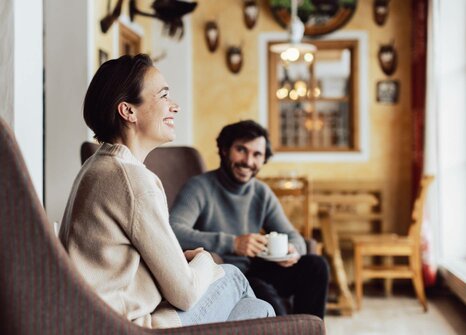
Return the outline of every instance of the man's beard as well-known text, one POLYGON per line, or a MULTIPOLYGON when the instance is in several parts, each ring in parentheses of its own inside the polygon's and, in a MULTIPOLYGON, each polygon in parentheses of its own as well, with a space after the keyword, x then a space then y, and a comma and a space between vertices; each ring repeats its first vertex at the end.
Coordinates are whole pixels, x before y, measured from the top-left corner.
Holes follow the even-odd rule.
POLYGON ((233 164, 228 157, 222 157, 221 162, 221 166, 228 176, 232 181, 238 184, 245 184, 247 183, 256 176, 259 171, 260 170, 251 167, 246 164, 242 163, 235 163, 233 164), (252 173, 250 179, 247 181, 238 180, 235 175, 233 171, 234 166, 235 167, 240 168, 246 168, 250 169, 252 173))

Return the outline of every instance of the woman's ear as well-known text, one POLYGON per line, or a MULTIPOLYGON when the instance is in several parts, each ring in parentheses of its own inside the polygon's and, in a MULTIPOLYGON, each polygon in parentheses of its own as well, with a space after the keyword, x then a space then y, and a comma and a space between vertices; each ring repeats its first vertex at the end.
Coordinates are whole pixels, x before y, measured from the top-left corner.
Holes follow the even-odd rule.
POLYGON ((121 102, 120 104, 119 102, 117 109, 119 114, 124 120, 129 122, 132 123, 136 122, 136 115, 133 109, 132 105, 126 102, 121 102))

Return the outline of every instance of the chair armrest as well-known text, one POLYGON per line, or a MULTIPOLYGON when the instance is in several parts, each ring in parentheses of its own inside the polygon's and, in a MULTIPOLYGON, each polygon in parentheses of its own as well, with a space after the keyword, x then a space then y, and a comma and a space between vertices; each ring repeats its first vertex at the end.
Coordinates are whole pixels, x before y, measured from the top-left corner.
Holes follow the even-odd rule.
POLYGON ((311 238, 310 239, 304 238, 304 239, 306 246, 307 254, 312 254, 321 255, 321 253, 319 253, 319 244, 315 239, 311 238))
POLYGON ((318 317, 311 315, 290 315, 270 318, 254 319, 230 322, 216 323, 192 326, 151 331, 152 334, 188 335, 192 334, 215 335, 220 334, 225 335, 252 334, 273 335, 277 334, 282 335, 325 335, 325 329, 324 322, 318 317))

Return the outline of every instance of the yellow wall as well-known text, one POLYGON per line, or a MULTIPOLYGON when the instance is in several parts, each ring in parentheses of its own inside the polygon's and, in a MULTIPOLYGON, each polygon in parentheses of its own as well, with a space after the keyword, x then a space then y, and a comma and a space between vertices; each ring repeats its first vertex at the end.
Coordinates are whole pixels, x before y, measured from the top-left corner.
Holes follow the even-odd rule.
MULTIPOLYGON (((410 200, 411 147, 410 78, 411 1, 402 0, 391 0, 390 5, 390 13, 387 22, 381 27, 376 25, 372 18, 372 0, 359 0, 357 10, 353 17, 343 30, 363 30, 368 32, 368 95, 369 101, 368 105, 370 129, 370 156, 368 162, 356 163, 276 163, 272 161, 263 168, 261 175, 276 175, 285 170, 296 170, 299 174, 306 175, 312 180, 355 180, 382 181, 386 190, 386 211, 388 219, 386 229, 403 232, 408 223, 410 200), (398 68, 392 78, 400 80, 400 96, 398 104, 389 106, 376 103, 375 90, 376 82, 386 78, 377 62, 378 45, 388 43, 393 40, 398 53, 398 68)), ((259 99, 258 95, 259 75, 258 37, 261 32, 283 30, 274 20, 265 0, 259 1, 261 5, 259 21, 253 30, 247 30, 243 23, 242 12, 242 1, 224 1, 198 0, 198 7, 192 17, 193 39, 193 62, 194 144, 201 152, 209 168, 217 167, 219 161, 216 150, 215 139, 222 127, 229 123, 248 118, 259 120, 259 99), (243 68, 239 74, 235 75, 229 72, 225 63, 225 50, 228 45, 242 45, 244 60, 243 68), (204 23, 210 19, 216 20, 220 28, 221 42, 219 49, 213 54, 208 51, 205 44, 203 31, 204 23)))

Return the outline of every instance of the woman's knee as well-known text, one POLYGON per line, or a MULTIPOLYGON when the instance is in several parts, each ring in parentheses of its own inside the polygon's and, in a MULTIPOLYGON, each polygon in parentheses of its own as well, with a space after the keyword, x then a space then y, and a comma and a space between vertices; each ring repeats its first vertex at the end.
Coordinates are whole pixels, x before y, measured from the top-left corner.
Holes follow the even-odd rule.
POLYGON ((247 281, 246 277, 244 275, 239 268, 233 265, 229 264, 221 264, 220 266, 222 267, 227 277, 240 278, 242 281, 243 279, 247 281))
POLYGON ((229 321, 259 318, 272 317, 276 316, 275 312, 272 306, 268 303, 263 300, 251 297, 247 298, 241 299, 231 312, 228 319, 229 321))
POLYGON ((276 315, 275 311, 271 304, 263 300, 259 299, 256 300, 262 304, 261 308, 264 310, 265 314, 264 317, 272 317, 276 316, 276 315))

